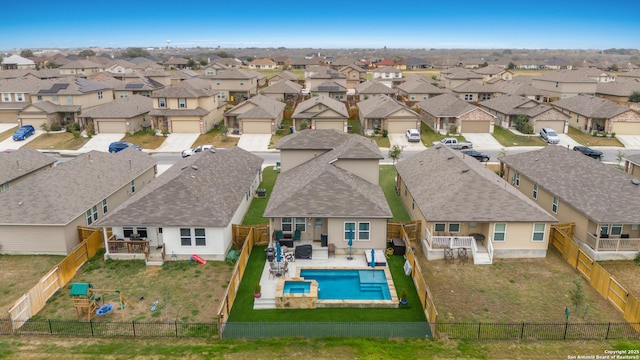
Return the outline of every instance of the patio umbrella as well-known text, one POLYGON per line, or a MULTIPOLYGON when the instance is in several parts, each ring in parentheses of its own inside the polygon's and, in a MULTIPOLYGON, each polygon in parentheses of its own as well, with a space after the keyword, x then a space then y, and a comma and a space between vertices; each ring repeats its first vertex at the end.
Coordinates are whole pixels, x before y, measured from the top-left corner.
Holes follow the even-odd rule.
POLYGON ((276 244, 276 260, 277 262, 281 262, 282 258, 281 251, 281 246, 279 242, 277 243, 276 244))
POLYGON ((349 255, 347 259, 350 260, 352 260, 353 259, 352 254, 353 236, 353 229, 350 229, 348 242, 349 250, 349 255))
POLYGON ((374 249, 371 249, 371 260, 370 265, 371 267, 375 267, 375 253, 374 249))

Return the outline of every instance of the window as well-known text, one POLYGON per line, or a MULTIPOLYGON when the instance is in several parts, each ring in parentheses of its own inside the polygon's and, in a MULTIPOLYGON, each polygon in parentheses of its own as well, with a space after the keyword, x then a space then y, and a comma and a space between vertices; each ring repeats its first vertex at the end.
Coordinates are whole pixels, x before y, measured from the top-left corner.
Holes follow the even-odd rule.
POLYGON ((7 191, 8 191, 9 187, 9 183, 8 182, 3 184, 2 185, 0 188, 0 192, 7 191))
POLYGON ((56 95, 52 95, 52 102, 57 102, 58 100, 58 96, 56 95))
POLYGON ((558 197, 555 197, 554 195, 552 206, 552 212, 557 214, 558 208, 558 197))
POLYGON ((350 236, 353 236, 355 239, 356 234, 355 231, 355 227, 356 223, 354 222, 345 222, 344 225, 344 241, 348 241, 350 236))
POLYGON ((533 227, 533 234, 532 241, 544 241, 545 225, 544 223, 540 224, 541 223, 535 223, 533 227))
POLYGON ((103 214, 106 214, 108 211, 107 200, 106 198, 102 200, 102 208, 103 214))
POLYGON ((186 99, 184 98, 179 98, 178 101, 178 107, 181 108, 186 108, 186 99))
POLYGON ((370 240, 370 223, 368 222, 359 222, 358 225, 358 240, 370 240))
POLYGON ((43 99, 41 95, 38 95, 37 98, 38 101, 42 101, 43 99))
POLYGON ((444 232, 446 228, 446 224, 444 223, 436 223, 434 227, 434 231, 437 232, 444 232))
POLYGON ((415 100, 415 96, 414 95, 410 95, 410 100, 415 100))
POLYGON ((506 236, 506 223, 495 223, 494 226, 493 240, 496 241, 505 241, 506 236))
POLYGON ((534 184, 533 189, 532 197, 533 199, 537 199, 538 193, 538 185, 536 184, 534 184))
POLYGON ((73 97, 71 96, 67 96, 67 103, 68 105, 72 105, 73 103, 73 97))
POLYGON ((282 231, 291 232, 292 230, 292 218, 282 218, 281 221, 281 229, 282 231))
POLYGON ((123 235, 125 238, 129 238, 133 235, 131 234, 136 234, 141 238, 147 238, 148 236, 147 228, 145 227, 137 227, 135 228, 131 226, 126 226, 124 227, 123 228, 123 235))
POLYGON ((243 86, 244 85, 244 81, 242 80, 240 80, 240 86, 243 86))
POLYGON ((3 92, 2 97, 3 102, 10 102, 11 100, 10 94, 8 93, 4 93, 3 92))
POLYGON ((448 232, 452 233, 456 233, 460 232, 460 224, 458 223, 449 223, 448 226, 448 232))
POLYGON ((600 225, 600 235, 603 236, 608 236, 609 232, 609 225, 600 225))
POLYGON ((617 236, 621 235, 623 226, 622 224, 612 224, 611 227, 611 233, 609 233, 613 236, 617 236))
POLYGON ((181 246, 191 246, 191 229, 189 228, 180 228, 180 234, 181 246))
POLYGON ((464 99, 466 101, 472 101, 473 99, 473 95, 471 94, 465 94, 464 99))
POLYGON ((483 93, 485 94, 482 94, 482 100, 487 100, 491 99, 491 95, 487 93, 483 93))
POLYGON ((22 93, 16 93, 16 101, 19 102, 23 102, 25 101, 24 94, 22 93))
POLYGON ((323 227, 323 219, 321 218, 316 218, 315 221, 315 226, 316 228, 321 227, 323 227))
POLYGON ((306 223, 305 218, 295 218, 295 230, 297 230, 301 232, 305 232, 306 230, 306 223))
POLYGON ((221 84, 220 80, 216 80, 216 85, 220 86, 219 85, 221 84))
POLYGON ((134 232, 133 227, 123 227, 123 235, 125 238, 129 238, 134 232))
POLYGON ((128 97, 128 93, 126 92, 120 92, 119 95, 120 98, 126 98, 128 97))
POLYGON ((103 93, 102 91, 98 91, 97 96, 98 94, 98 98, 99 100, 103 99, 103 93))
POLYGON ((415 209, 415 200, 412 200, 412 209, 415 209))
POLYGON ((135 180, 131 180, 130 185, 131 193, 135 193, 135 180))
POLYGON ((158 104, 159 108, 166 108, 166 98, 158 98, 158 104))
POLYGON ((98 219, 98 216, 97 205, 95 205, 86 212, 87 221, 87 225, 90 225, 98 219))
POLYGON ((518 187, 520 186, 520 175, 521 174, 517 173, 515 175, 515 186, 518 187))
POLYGON ((195 237, 195 245, 198 246, 206 246, 206 240, 205 229, 203 228, 196 228, 194 229, 195 237))

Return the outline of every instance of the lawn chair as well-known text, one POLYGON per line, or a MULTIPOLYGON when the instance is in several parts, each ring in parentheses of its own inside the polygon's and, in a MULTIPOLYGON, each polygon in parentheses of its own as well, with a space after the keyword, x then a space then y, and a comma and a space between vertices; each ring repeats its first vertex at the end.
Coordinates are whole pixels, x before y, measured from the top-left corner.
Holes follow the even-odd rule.
POLYGON ((282 239, 283 239, 284 235, 283 236, 283 231, 281 230, 276 230, 275 233, 275 240, 278 241, 282 239))
POLYGON ((301 231, 299 230, 295 230, 294 232, 293 239, 294 241, 298 240, 298 242, 301 238, 301 231))
POLYGON ((459 262, 463 264, 467 263, 468 259, 467 253, 467 249, 465 248, 459 248, 458 251, 458 258, 459 262))
POLYGON ((444 253, 445 261, 448 263, 454 263, 454 253, 452 249, 447 247, 446 249, 445 247, 444 253))

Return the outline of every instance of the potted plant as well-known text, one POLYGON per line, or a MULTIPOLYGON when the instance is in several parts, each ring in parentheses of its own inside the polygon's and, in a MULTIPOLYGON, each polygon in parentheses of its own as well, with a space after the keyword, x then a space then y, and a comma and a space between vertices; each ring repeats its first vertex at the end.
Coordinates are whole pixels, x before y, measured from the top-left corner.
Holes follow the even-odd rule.
POLYGON ((260 298, 261 296, 261 287, 260 283, 256 283, 254 289, 254 297, 256 298, 260 298))
POLYGON ((403 288, 400 293, 400 297, 399 301, 401 305, 407 305, 408 303, 407 294, 407 290, 403 288))

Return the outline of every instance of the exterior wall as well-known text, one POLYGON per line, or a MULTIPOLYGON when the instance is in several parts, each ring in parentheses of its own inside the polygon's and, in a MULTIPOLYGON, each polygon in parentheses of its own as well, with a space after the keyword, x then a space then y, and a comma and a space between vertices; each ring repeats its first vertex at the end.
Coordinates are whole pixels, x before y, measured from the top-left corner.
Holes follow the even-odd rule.
POLYGON ((280 154, 281 162, 281 172, 284 172, 295 167, 312 159, 324 153, 329 150, 312 150, 294 149, 292 150, 281 150, 280 154))
MULTIPOLYGON (((206 246, 196 246, 192 239, 192 246, 182 246, 180 238, 180 227, 165 227, 163 230, 163 241, 167 256, 172 256, 175 254, 178 259, 188 259, 195 254, 205 259, 218 260, 224 260, 227 249, 231 246, 231 236, 225 239, 224 235, 226 228, 213 228, 205 227, 206 242, 206 246)), ((229 235, 231 231, 231 227, 229 224, 228 229, 229 235)), ((193 229, 195 227, 188 227, 193 229)))
MULTIPOLYGON (((125 123, 126 131, 133 133, 139 130, 142 130, 142 126, 148 124, 144 120, 146 115, 140 115, 135 117, 127 119, 117 118, 107 118, 93 119, 95 126, 98 121, 101 122, 105 121, 112 122, 116 122, 125 123)), ((102 132, 101 129, 96 128, 96 132, 98 133, 102 132)))
POLYGON ((346 160, 342 159, 337 161, 335 165, 360 177, 374 184, 379 184, 379 160, 346 160))
POLYGON ((48 95, 38 95, 42 96, 42 100, 37 101, 49 101, 56 104, 61 105, 79 105, 82 109, 86 109, 95 106, 107 103, 113 101, 114 97, 113 94, 113 90, 109 89, 102 90, 102 99, 99 99, 98 91, 84 94, 78 94, 70 95, 72 98, 72 103, 69 103, 67 95, 60 95, 56 94, 48 95))
POLYGON ((2 247, 0 250, 0 254, 33 254, 67 255, 67 246, 65 240, 65 226, 40 226, 28 224, 30 225, 6 225, 0 226, 0 243, 2 247))
POLYGON ((532 79, 532 86, 539 89, 547 91, 555 95, 551 97, 556 97, 563 99, 578 95, 579 94, 588 94, 595 95, 597 86, 597 82, 568 82, 554 81, 535 79, 532 79))
POLYGON ((246 92, 250 95, 255 95, 257 92, 257 78, 249 78, 247 79, 212 79, 212 88, 218 91, 224 90, 228 92, 246 92))
POLYGON ((354 237, 352 249, 352 254, 364 254, 364 251, 368 249, 385 249, 387 242, 387 219, 352 218, 329 218, 327 222, 328 224, 328 243, 333 243, 337 249, 348 252, 348 239, 344 240, 344 223, 348 221, 359 222, 370 222, 370 240, 364 241, 357 240, 357 231, 354 231, 354 237))

